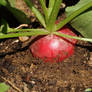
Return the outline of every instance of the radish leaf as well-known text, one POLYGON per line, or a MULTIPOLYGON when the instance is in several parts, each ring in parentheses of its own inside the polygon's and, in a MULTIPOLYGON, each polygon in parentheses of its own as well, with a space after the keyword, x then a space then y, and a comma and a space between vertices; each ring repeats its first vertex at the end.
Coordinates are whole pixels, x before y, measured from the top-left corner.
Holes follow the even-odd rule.
POLYGON ((77 17, 73 20, 72 19, 71 24, 73 27, 74 28, 79 32, 85 37, 90 38, 92 38, 92 9, 89 11, 84 13, 77 17))
POLYGON ((15 7, 15 0, 8 0, 9 4, 13 7, 15 7))
POLYGON ((27 17, 24 12, 23 12, 20 10, 16 8, 11 7, 7 7, 12 13, 16 18, 16 20, 17 18, 19 22, 22 23, 29 24, 30 23, 30 19, 28 18, 27 17))
POLYGON ((69 16, 70 15, 75 11, 83 7, 84 6, 89 3, 92 3, 92 0, 80 0, 77 4, 73 6, 67 7, 65 11, 66 11, 66 16, 69 16))
MULTIPOLYGON (((0 5, 4 6, 5 7, 14 15, 17 20, 21 23, 29 24, 30 23, 30 19, 28 18, 27 17, 25 13, 18 9, 14 7, 14 2, 12 1, 11 3, 5 0, 0 0, 0 5)), ((6 15, 7 17, 7 14, 6 15)))
POLYGON ((6 6, 7 4, 6 0, 0 0, 0 5, 6 6))
POLYGON ((2 19, 1 20, 1 24, 0 29, 0 33, 2 33, 6 34, 9 28, 9 26, 6 20, 2 19))
POLYGON ((85 37, 90 38, 92 38, 92 30, 91 32, 92 28, 92 0, 79 0, 81 1, 74 6, 68 7, 66 9, 66 13, 67 17, 71 15, 73 12, 78 10, 87 4, 90 3, 91 7, 90 7, 84 12, 79 15, 73 19, 70 23, 72 26, 74 28, 79 32, 85 37))
MULTIPOLYGON (((16 31, 18 32, 16 33, 12 33, 4 34, 0 33, 0 39, 6 38, 10 38, 22 36, 33 36, 44 35, 48 35, 50 33, 47 31, 42 29, 38 30, 36 30, 32 29, 34 30, 29 29, 28 31, 29 32, 19 32, 16 30, 20 30, 19 29, 17 29, 13 31, 16 31), (29 31, 30 30, 30 33, 29 31)), ((14 30, 12 28, 11 31, 12 31, 14 30)), ((23 29, 23 31, 24 31, 24 30, 23 29)), ((26 31, 26 30, 25 29, 25 31, 26 31)))
POLYGON ((48 30, 52 32, 53 32, 53 29, 55 29, 55 23, 58 13, 58 12, 60 8, 61 2, 62 4, 62 0, 56 0, 55 4, 54 5, 50 15, 49 18, 47 26, 47 30, 48 30))
POLYGON ((56 30, 58 30, 63 27, 63 26, 71 21, 78 16, 79 16, 79 14, 83 13, 85 11, 91 7, 92 7, 92 1, 88 3, 83 6, 77 10, 74 11, 67 17, 62 21, 57 24, 56 26, 56 30))
POLYGON ((8 86, 4 83, 0 83, 0 92, 6 92, 9 88, 9 86, 8 86))

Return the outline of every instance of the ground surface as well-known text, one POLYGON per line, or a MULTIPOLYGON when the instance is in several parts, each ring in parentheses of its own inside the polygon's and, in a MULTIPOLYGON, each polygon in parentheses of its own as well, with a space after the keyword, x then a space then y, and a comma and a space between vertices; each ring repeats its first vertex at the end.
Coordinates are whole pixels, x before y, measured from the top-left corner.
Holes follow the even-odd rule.
MULTIPOLYGON (((85 92, 83 91, 87 88, 92 88, 92 44, 86 42, 78 41, 76 46, 74 55, 69 58, 65 60, 61 63, 44 63, 43 61, 33 58, 30 52, 28 44, 26 47, 26 45, 24 45, 28 43, 24 43, 20 42, 17 38, 12 39, 0 40, 0 81, 3 82, 1 81, 8 83, 10 86, 10 90, 9 88, 8 92, 85 92)), ((22 3, 22 0, 16 0, 17 3, 18 1, 17 7, 20 8, 27 9, 25 10, 24 11, 29 14, 27 15, 30 16, 32 15, 26 7, 23 1, 22 3), (24 7, 18 7, 22 5, 19 4, 23 4, 24 7), (28 10, 28 12, 26 11, 28 10)), ((35 22, 35 17, 34 20, 35 22)))

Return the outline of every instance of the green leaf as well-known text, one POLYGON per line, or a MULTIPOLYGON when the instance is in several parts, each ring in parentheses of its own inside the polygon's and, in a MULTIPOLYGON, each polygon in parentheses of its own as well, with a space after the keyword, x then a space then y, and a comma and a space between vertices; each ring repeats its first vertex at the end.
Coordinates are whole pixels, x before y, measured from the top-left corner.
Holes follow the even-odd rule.
POLYGON ((9 26, 7 22, 5 21, 7 20, 1 19, 1 23, 0 30, 1 33, 7 33, 7 32, 9 28, 9 26))
MULTIPOLYGON (((0 39, 9 38, 17 37, 22 36, 33 36, 44 35, 48 35, 50 33, 48 31, 44 30, 45 31, 41 30, 30 30, 30 32, 24 32, 12 33, 4 34, 0 33, 0 39)), ((16 28, 16 30, 17 30, 17 29, 16 28)))
POLYGON ((80 40, 92 42, 92 39, 87 38, 83 38, 74 36, 68 35, 62 33, 56 32, 54 32, 55 35, 67 38, 75 39, 80 40))
POLYGON ((68 16, 72 14, 74 12, 78 10, 82 7, 89 3, 91 6, 90 8, 83 13, 82 13, 71 21, 70 23, 72 26, 74 28, 79 32, 85 37, 90 38, 92 38, 92 30, 91 32, 92 28, 92 0, 79 0, 81 1, 74 6, 71 7, 67 7, 66 10, 66 15, 68 16))
POLYGON ((0 92, 6 92, 9 88, 9 86, 8 86, 4 83, 0 83, 0 92))
POLYGON ((76 10, 73 12, 66 18, 62 21, 60 23, 56 24, 56 31, 63 27, 63 26, 71 21, 75 18, 80 14, 82 13, 91 7, 92 7, 92 0, 90 0, 90 2, 86 4, 77 10, 76 10))
POLYGON ((0 5, 6 6, 7 4, 6 0, 0 0, 0 5))
POLYGON ((15 0, 0 0, 0 4, 4 6, 9 5, 13 7, 15 7, 15 0))
POLYGON ((17 29, 9 28, 8 31, 8 33, 20 32, 24 32, 35 31, 33 32, 38 31, 46 31, 43 29, 17 29))
POLYGON ((66 11, 66 15, 69 16, 70 15, 75 11, 79 9, 89 3, 92 2, 92 0, 80 0, 77 4, 73 6, 67 7, 65 11, 66 11))
POLYGON ((92 92, 92 88, 88 88, 84 91, 87 92, 92 92))
POLYGON ((9 4, 13 7, 15 7, 15 2, 17 1, 13 0, 8 0, 9 4))
POLYGON ((16 8, 15 8, 13 4, 14 4, 13 1, 11 0, 12 1, 9 5, 9 2, 6 0, 0 0, 0 5, 1 5, 5 7, 14 15, 17 20, 21 23, 29 24, 30 23, 30 19, 27 17, 25 13, 20 10, 16 8))
POLYGON ((45 1, 44 0, 40 0, 41 5, 44 13, 45 15, 45 19, 47 24, 48 18, 48 13, 45 1))
POLYGON ((85 37, 90 38, 92 38, 92 7, 91 10, 84 13, 77 17, 73 20, 71 22, 72 27, 74 28, 79 32, 85 37))
POLYGON ((56 20, 60 7, 60 6, 62 2, 62 0, 56 0, 56 1, 52 10, 51 14, 50 14, 47 26, 47 30, 51 31, 52 33, 55 29, 55 24, 56 20))
POLYGON ((35 8, 32 2, 28 0, 24 0, 25 2, 28 6, 33 12, 40 22, 44 27, 46 27, 45 20, 43 16, 39 11, 37 8, 35 8))
POLYGON ((55 2, 55 0, 49 0, 49 4, 48 11, 48 17, 50 15, 54 6, 55 2))
POLYGON ((7 6, 8 10, 9 9, 19 22, 23 23, 28 24, 30 23, 30 19, 25 15, 25 13, 20 10, 19 9, 7 6))

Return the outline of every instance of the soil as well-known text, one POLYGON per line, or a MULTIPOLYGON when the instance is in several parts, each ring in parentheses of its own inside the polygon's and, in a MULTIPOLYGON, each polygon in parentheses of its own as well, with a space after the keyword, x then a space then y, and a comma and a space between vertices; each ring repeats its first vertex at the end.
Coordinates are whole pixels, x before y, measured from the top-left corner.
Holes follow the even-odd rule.
MULTIPOLYGON (((8 91, 9 92, 85 92, 83 91, 87 88, 92 88, 92 44, 87 42, 79 41, 77 43, 75 47, 75 53, 70 58, 66 59, 61 63, 60 62, 56 63, 49 63, 51 62, 45 63, 44 61, 34 58, 31 53, 29 49, 30 41, 24 42, 24 43, 18 40, 20 39, 16 38, 13 38, 11 39, 6 39, 0 40, 0 82, 3 82, 7 83, 10 87, 8 91)), ((33 18, 32 24, 35 20, 36 22, 36 19, 28 8, 23 1, 24 0, 16 0, 16 7, 23 10, 30 18, 30 20, 33 18), (32 17, 30 17, 31 15, 32 17)), ((38 1, 36 0, 35 0, 36 2, 38 1)), ((37 7, 40 8, 40 7, 41 6, 37 7)))

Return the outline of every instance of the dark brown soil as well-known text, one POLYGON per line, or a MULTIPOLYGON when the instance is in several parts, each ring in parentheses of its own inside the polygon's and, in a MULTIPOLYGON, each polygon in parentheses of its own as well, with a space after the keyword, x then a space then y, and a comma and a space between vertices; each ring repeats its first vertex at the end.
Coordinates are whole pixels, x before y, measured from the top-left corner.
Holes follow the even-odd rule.
MULTIPOLYGON (((14 47, 18 48, 18 45, 17 45, 19 42, 15 41, 19 39, 11 39, 4 41, 5 42, 1 42, 0 51, 3 51, 3 48, 7 48, 7 50, 9 53, 3 54, 0 59, 0 76, 2 81, 2 77, 5 78, 13 84, 9 86, 11 86, 8 92, 18 92, 12 85, 14 85, 24 92, 83 92, 86 88, 91 87, 92 87, 92 57, 91 53, 87 48, 89 47, 90 49, 90 46, 87 46, 87 43, 86 46, 76 46, 74 55, 69 58, 65 60, 61 63, 45 63, 44 61, 38 60, 32 57, 32 56, 29 49, 27 47, 24 49, 14 51, 16 52, 11 53, 13 51, 14 47), (16 45, 12 45, 12 43, 16 42, 16 45), (7 46, 9 46, 7 44, 10 44, 11 42, 11 44, 8 48, 7 46), (5 43, 6 45, 6 46, 4 45, 2 46, 3 43, 5 43), (12 50, 9 50, 10 49, 12 50)), ((78 42, 78 44, 81 44, 81 42, 78 42)), ((6 82, 5 79, 4 81, 6 82)), ((1 53, 0 55, 2 55, 1 53)))
MULTIPOLYGON (((29 46, 27 42, 24 43, 20 42, 18 38, 14 38, 12 39, 8 39, 0 40, 0 81, 2 82, 6 82, 9 86, 10 84, 10 90, 9 88, 8 92, 85 92, 83 91, 87 88, 92 88, 92 44, 86 42, 80 41, 78 41, 76 46, 75 47, 75 53, 69 58, 65 60, 61 63, 60 62, 56 63, 49 63, 51 62, 45 63, 44 61, 33 58, 29 49, 29 46)), ((22 0, 16 0, 17 2, 20 1, 19 5, 20 4, 24 4, 23 6, 26 6, 22 0)), ((24 10, 25 12, 27 11, 25 10, 24 10)), ((31 16, 30 14, 29 16, 31 16)))

